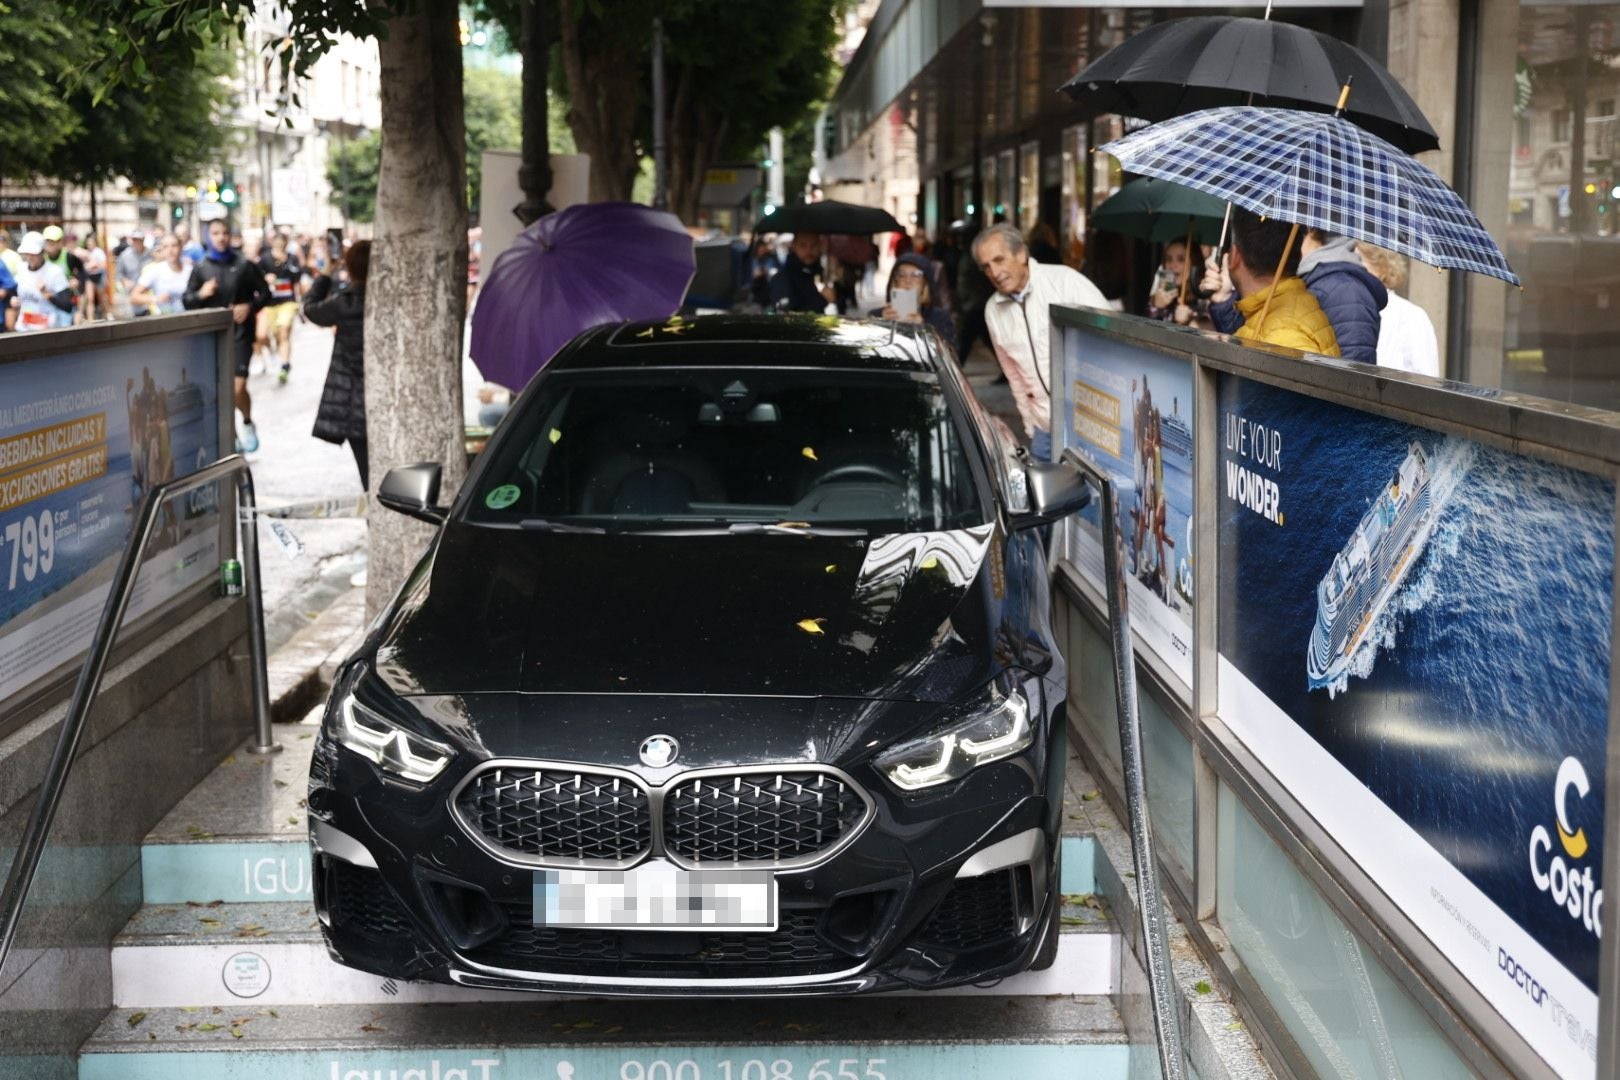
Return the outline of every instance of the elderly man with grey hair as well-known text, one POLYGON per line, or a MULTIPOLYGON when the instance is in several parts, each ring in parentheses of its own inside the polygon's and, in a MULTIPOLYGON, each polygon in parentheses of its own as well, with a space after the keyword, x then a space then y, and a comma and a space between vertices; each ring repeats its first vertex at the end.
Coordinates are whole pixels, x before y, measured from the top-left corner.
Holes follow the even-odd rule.
POLYGON ((1051 460, 1051 390, 1047 374, 1050 369, 1049 310, 1052 304, 1107 308, 1107 300, 1089 279, 1067 266, 1042 264, 1031 258, 1024 238, 1012 225, 1003 223, 990 226, 976 237, 972 246, 973 257, 997 291, 986 305, 986 321, 997 359, 1008 380, 1036 461, 1051 460))

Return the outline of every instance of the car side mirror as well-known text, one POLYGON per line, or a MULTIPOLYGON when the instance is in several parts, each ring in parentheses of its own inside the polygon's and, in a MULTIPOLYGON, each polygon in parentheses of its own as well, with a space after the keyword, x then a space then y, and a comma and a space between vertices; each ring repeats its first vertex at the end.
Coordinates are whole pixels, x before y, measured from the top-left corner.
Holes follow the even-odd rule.
POLYGON ((389 470, 378 488, 377 499, 382 505, 406 515, 435 524, 442 524, 448 514, 448 508, 437 504, 442 468, 438 462, 425 462, 389 470))
POLYGON ((1066 462, 1050 463, 1034 462, 1025 467, 1030 511, 1012 516, 1010 524, 1013 529, 1022 529, 1048 524, 1080 510, 1090 503, 1091 489, 1081 471, 1066 462))

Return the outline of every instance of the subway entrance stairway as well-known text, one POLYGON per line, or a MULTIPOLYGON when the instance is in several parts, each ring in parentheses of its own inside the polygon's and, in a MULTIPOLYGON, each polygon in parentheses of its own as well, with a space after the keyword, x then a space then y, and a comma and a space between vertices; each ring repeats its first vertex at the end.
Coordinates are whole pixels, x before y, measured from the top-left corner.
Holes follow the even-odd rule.
MULTIPOLYGON (((282 755, 231 754, 147 835, 140 858, 143 904, 111 944, 113 1007, 78 1053, 80 1080, 281 1080, 494 1080, 500 1078, 655 1080, 908 1080, 939 1077, 1081 1077, 1107 1080, 1156 1076, 1158 1068, 1142 970, 1113 910, 1128 904, 1129 841, 1078 759, 1070 758, 1065 818, 1062 937, 1054 967, 988 985, 937 992, 822 999, 626 999, 527 994, 388 980, 339 966, 327 957, 312 903, 303 795, 320 709, 298 724, 277 726, 282 755)), ((1195 1068, 1199 1065, 1198 1030, 1229 1033, 1239 1027, 1226 1004, 1209 1000, 1190 1007, 1221 1010, 1191 1036, 1195 1068)), ((1204 1046, 1203 1078, 1228 1074, 1213 1046, 1204 1046)), ((1192 957, 1184 937, 1177 950, 1192 957)))

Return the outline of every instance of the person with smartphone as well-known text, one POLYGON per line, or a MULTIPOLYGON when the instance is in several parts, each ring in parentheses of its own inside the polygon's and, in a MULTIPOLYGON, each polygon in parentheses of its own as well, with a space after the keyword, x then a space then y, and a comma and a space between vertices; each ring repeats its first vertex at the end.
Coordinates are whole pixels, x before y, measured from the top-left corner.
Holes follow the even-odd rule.
POLYGON ((924 256, 910 252, 899 257, 892 269, 886 293, 887 301, 884 307, 870 312, 871 316, 900 322, 927 323, 954 349, 956 336, 954 323, 949 313, 935 302, 931 281, 932 263, 924 256))

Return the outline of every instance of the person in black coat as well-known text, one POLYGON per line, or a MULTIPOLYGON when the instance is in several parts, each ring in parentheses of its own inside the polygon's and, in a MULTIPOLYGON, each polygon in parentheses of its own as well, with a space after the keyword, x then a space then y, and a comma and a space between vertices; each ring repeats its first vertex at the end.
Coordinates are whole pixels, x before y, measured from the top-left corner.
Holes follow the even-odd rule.
POLYGON ((209 222, 204 258, 195 264, 181 302, 185 309, 228 308, 233 318, 232 343, 235 406, 242 414, 243 426, 237 440, 236 451, 243 453, 255 452, 259 446, 247 384, 253 347, 255 317, 270 299, 269 289, 259 268, 230 246, 230 228, 222 218, 209 222))
POLYGON ((369 267, 370 241, 361 240, 350 246, 343 258, 349 281, 348 287, 335 292, 332 278, 324 274, 316 276, 303 303, 303 316, 317 326, 336 328, 333 350, 313 429, 313 436, 340 445, 347 441, 355 458, 363 486, 369 491, 369 474, 364 379, 364 310, 365 290, 369 267))
POLYGON ((788 256, 781 270, 769 280, 769 294, 773 307, 779 311, 796 311, 820 313, 836 299, 836 292, 830 284, 817 289, 816 278, 821 269, 822 239, 819 234, 804 232, 795 234, 788 256))

